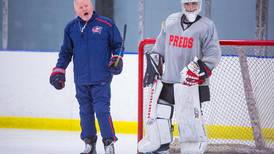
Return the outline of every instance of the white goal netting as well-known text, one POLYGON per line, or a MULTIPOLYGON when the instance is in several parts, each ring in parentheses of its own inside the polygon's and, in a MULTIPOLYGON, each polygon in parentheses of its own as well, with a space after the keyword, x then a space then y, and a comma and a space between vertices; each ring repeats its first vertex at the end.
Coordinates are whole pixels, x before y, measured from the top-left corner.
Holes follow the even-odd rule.
MULTIPOLYGON (((208 153, 270 153, 274 152, 274 42, 268 41, 221 41, 222 53, 222 58, 220 63, 214 71, 210 83, 211 101, 203 104, 203 108, 204 118, 206 122, 206 129, 209 140, 209 146, 208 153)), ((139 116, 138 120, 139 124, 138 132, 139 134, 138 139, 140 140, 145 132, 142 127, 143 101, 147 99, 148 91, 142 85, 142 80, 145 69, 145 60, 142 54, 147 50, 151 49, 155 41, 154 39, 143 40, 139 47, 139 116)), ((171 151, 175 152, 179 152, 178 141, 175 138, 171 151)), ((175 127, 174 135, 179 135, 175 127)))

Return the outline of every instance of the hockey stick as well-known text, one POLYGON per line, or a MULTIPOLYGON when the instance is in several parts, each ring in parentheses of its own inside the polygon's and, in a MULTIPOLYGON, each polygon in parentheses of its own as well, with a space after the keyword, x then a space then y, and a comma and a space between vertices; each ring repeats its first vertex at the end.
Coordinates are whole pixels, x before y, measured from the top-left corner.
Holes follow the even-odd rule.
MULTIPOLYGON (((124 51, 125 47, 124 47, 126 35, 127 28, 127 24, 124 25, 123 33, 122 44, 119 52, 118 57, 122 55, 120 54, 124 51)), ((120 58, 117 58, 117 59, 114 64, 114 68, 115 67, 118 65, 120 58)))

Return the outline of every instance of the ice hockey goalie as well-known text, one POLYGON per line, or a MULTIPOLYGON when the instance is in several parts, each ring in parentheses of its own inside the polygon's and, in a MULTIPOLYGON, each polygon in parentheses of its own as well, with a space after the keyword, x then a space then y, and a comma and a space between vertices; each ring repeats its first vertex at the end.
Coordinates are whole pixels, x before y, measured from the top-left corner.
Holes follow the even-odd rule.
POLYGON ((147 54, 147 67, 144 79, 144 85, 150 89, 149 94, 149 99, 144 102, 144 118, 145 136, 138 144, 138 150, 140 153, 169 154, 169 146, 172 141, 172 118, 174 114, 179 127, 180 144, 181 154, 203 154, 207 146, 207 138, 203 122, 201 108, 202 102, 210 101, 209 84, 209 79, 212 74, 212 70, 216 67, 220 60, 221 56, 221 52, 217 32, 214 23, 210 19, 198 15, 201 10, 202 0, 181 0, 182 12, 172 13, 162 24, 161 30, 151 51, 147 54), (158 59, 152 57, 162 57, 164 65, 164 70, 161 66, 158 59), (159 56, 153 56, 152 53, 157 54, 159 56))

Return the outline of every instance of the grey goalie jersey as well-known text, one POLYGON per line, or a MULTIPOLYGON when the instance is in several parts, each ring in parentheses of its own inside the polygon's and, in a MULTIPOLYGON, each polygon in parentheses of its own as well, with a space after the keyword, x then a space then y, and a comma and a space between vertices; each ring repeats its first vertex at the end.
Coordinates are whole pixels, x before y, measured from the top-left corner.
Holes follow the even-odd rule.
MULTIPOLYGON (((221 56, 221 52, 217 32, 214 23, 209 19, 203 16, 189 27, 184 30, 181 24, 182 12, 178 12, 170 15, 162 25, 161 31, 157 38, 156 43, 151 51, 158 53, 164 57, 165 65, 164 72, 162 78, 163 82, 170 83, 180 83, 180 73, 184 67, 190 63, 196 56, 203 61, 211 70, 219 63, 221 56)), ((204 84, 208 84, 207 80, 204 84)))

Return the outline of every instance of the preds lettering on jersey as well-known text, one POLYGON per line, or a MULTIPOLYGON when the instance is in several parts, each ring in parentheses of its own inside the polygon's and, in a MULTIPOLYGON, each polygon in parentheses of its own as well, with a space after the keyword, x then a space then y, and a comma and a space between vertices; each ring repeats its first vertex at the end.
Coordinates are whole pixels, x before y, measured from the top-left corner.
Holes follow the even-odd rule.
POLYGON ((193 44, 193 38, 191 37, 185 37, 176 35, 172 35, 172 33, 169 37, 169 45, 176 46, 174 47, 187 48, 192 48, 193 44))

